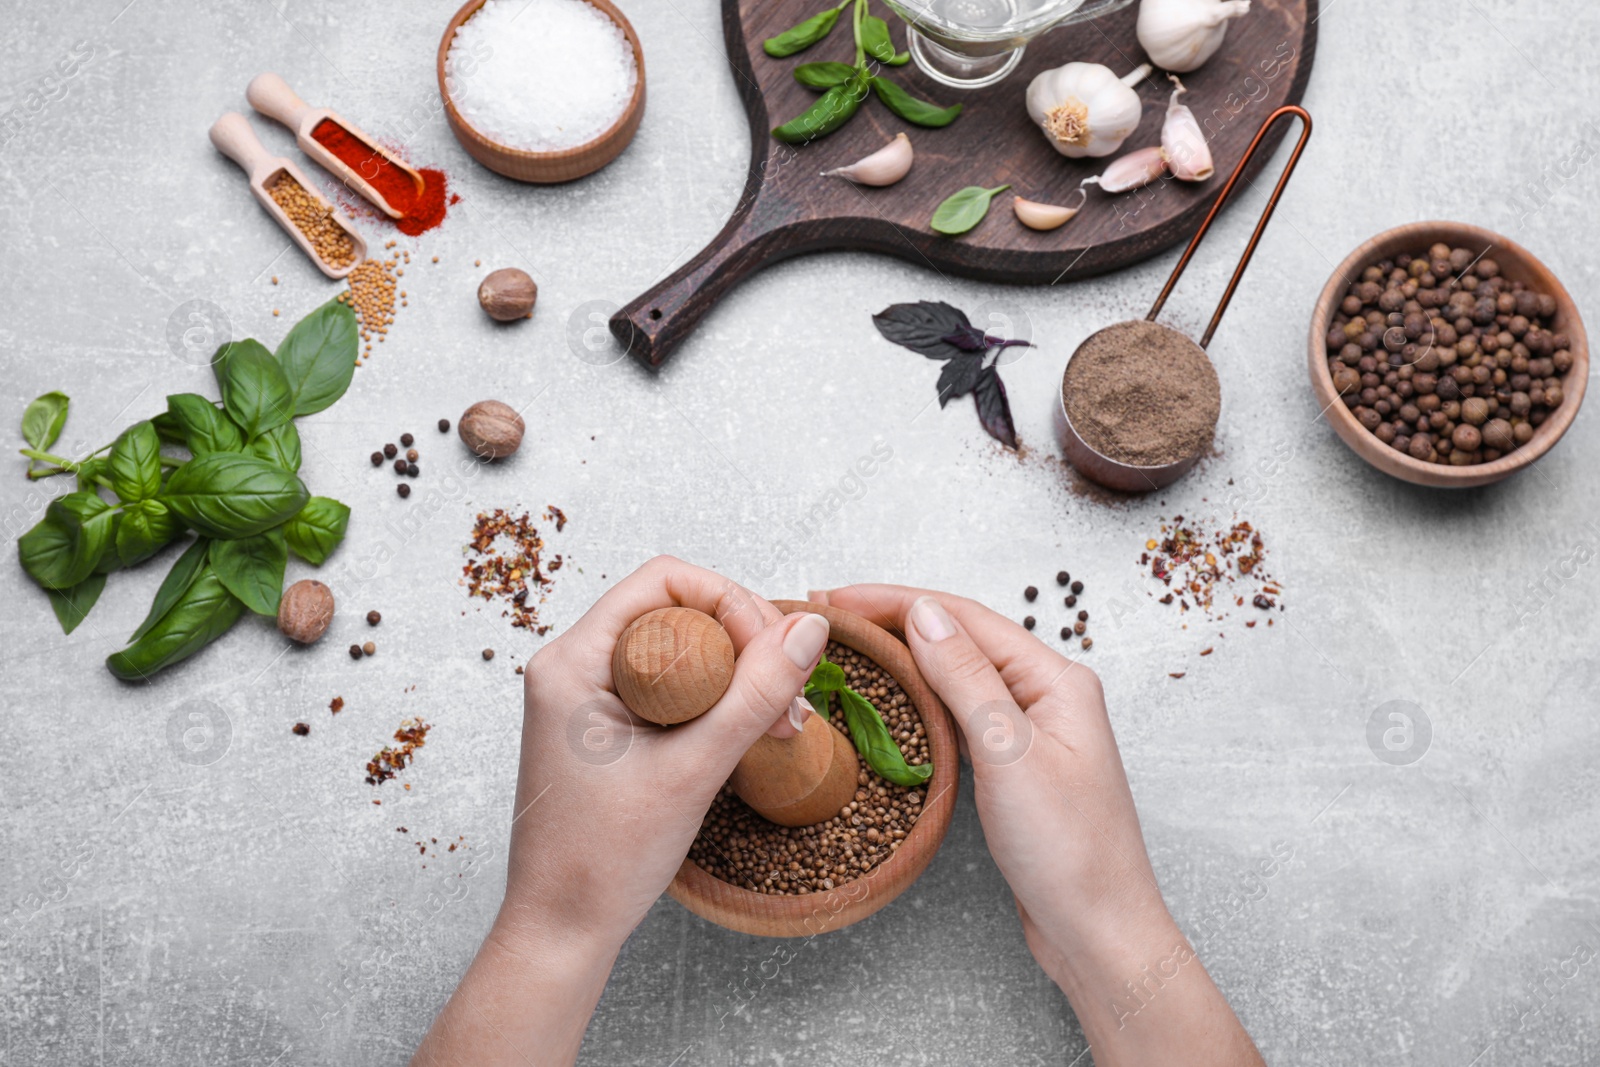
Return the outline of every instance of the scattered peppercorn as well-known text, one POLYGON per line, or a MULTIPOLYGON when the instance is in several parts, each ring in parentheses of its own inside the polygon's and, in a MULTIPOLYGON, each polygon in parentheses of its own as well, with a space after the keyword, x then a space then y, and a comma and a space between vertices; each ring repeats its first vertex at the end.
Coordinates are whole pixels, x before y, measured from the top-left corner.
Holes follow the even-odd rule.
POLYGON ((366 616, 366 620, 370 626, 377 626, 381 621, 381 614, 376 610, 370 610, 366 616))
POLYGON ((374 655, 376 651, 376 647, 374 642, 368 641, 361 646, 361 650, 366 656, 370 656, 374 655))
POLYGON ((485 661, 489 661, 493 659, 495 654, 494 650, 491 648, 485 648, 482 652, 482 657, 485 661))
POLYGON ((402 434, 400 438, 400 444, 405 447, 410 447, 414 442, 414 436, 408 432, 402 434))
POLYGON ((400 483, 397 487, 397 494, 402 498, 407 498, 410 494, 410 485, 405 483, 400 483))
POLYGON ((1086 623, 1082 621, 1077 621, 1072 626, 1072 630, 1075 635, 1082 636, 1086 631, 1086 623))
POLYGON ((419 476, 420 470, 419 466, 414 462, 406 464, 405 473, 408 477, 415 478, 419 476))
POLYGON ((408 448, 406 455, 406 459, 414 464, 419 458, 419 453, 417 449, 413 448, 408 448))
POLYGON ((1093 644, 1093 639, 1086 636, 1081 639, 1081 648, 1086 651, 1092 648, 1093 644))
POLYGON ((1071 583, 1070 590, 1073 595, 1077 595, 1083 593, 1084 585, 1082 581, 1075 581, 1071 583))
POLYGON ((1071 608, 1075 607, 1077 602, 1077 595, 1068 594, 1064 599, 1064 603, 1066 607, 1071 608))
POLYGON ((1056 583, 1060 586, 1064 587, 1068 585, 1070 581, 1070 574, 1065 570, 1058 572, 1056 579, 1056 583))
POLYGON ((1063 626, 1060 631, 1060 637, 1064 640, 1070 640, 1072 633, 1072 628, 1069 626, 1063 626))
POLYGON ((396 445, 392 443, 388 443, 383 446, 382 452, 385 457, 392 459, 397 455, 398 449, 396 445))
POLYGON ((374 467, 381 466, 384 460, 383 455, 381 451, 377 451, 371 454, 371 462, 374 467))
POLYGON ((1028 615, 1023 620, 1023 626, 1030 631, 1034 629, 1036 625, 1036 620, 1034 616, 1028 615))
POLYGON ((1086 622, 1090 616, 1087 610, 1080 610, 1077 614, 1077 618, 1079 621, 1086 622))
POLYGON ((408 466, 407 461, 403 458, 396 458, 393 463, 393 469, 396 473, 405 474, 408 466))
POLYGON ((1025 599, 1030 603, 1035 601, 1038 595, 1038 591, 1037 587, 1029 585, 1024 591, 1025 599))
POLYGON ((438 420, 438 429, 441 434, 448 433, 451 425, 450 420, 446 418, 442 418, 438 420))
POLYGON ((349 654, 353 660, 362 658, 363 652, 361 646, 358 644, 352 644, 349 648, 349 654))
POLYGON ((292 733, 299 736, 307 736, 310 732, 310 725, 304 722, 297 722, 292 727, 292 733))

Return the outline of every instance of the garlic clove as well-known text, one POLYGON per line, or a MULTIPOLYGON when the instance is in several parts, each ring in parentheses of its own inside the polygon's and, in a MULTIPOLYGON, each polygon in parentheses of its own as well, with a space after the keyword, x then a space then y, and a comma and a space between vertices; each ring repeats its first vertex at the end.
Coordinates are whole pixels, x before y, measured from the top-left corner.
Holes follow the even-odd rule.
POLYGON ((1176 75, 1168 75, 1175 87, 1170 100, 1162 128, 1161 145, 1162 154, 1173 176, 1184 181, 1204 181, 1213 175, 1215 170, 1211 152, 1201 127, 1190 109, 1178 100, 1187 90, 1176 75))
POLYGON ((1154 64, 1166 70, 1183 73, 1196 70, 1214 55, 1223 42, 1229 21, 1247 14, 1250 6, 1249 0, 1141 0, 1136 27, 1136 37, 1154 64))
POLYGON ((1069 158, 1102 157, 1114 153, 1138 125, 1142 112, 1142 101, 1133 87, 1152 70, 1146 63, 1120 79, 1106 66, 1094 63, 1074 62, 1038 74, 1029 85, 1026 95, 1027 112, 1055 150, 1069 158))
POLYGON ((1013 207, 1015 215, 1023 225, 1033 230, 1048 231, 1058 228, 1073 218, 1081 209, 1087 197, 1087 190, 1081 187, 1075 191, 1080 197, 1078 204, 1070 207, 1036 202, 1017 197, 1013 197, 1013 207))
POLYGON ((906 176, 913 163, 914 155, 911 143, 907 135, 903 131, 881 148, 852 164, 821 172, 824 177, 834 176, 843 178, 858 184, 879 187, 892 185, 906 176))
POLYGON ((1118 194, 1142 187, 1163 174, 1167 169, 1167 163, 1160 146, 1152 146, 1126 154, 1112 162, 1100 176, 1084 179, 1080 186, 1097 185, 1104 191, 1111 194, 1118 194))

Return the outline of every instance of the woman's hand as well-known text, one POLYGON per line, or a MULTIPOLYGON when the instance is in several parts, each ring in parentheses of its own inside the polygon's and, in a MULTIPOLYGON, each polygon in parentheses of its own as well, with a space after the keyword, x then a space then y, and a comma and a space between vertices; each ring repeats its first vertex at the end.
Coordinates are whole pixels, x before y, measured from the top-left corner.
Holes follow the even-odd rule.
POLYGON ((1079 1017, 1098 1066, 1168 1062, 1237 1066, 1261 1063, 1252 1043, 1173 922, 1156 884, 1097 676, 1090 669, 1051 650, 1021 627, 972 600, 898 586, 858 585, 810 595, 812 600, 837 606, 904 633, 920 670, 954 716, 972 759, 976 804, 990 852, 1014 893, 1027 942, 1036 959, 1066 993, 1079 1017))
POLYGON ((670 882, 688 852, 711 802, 745 751, 764 731, 792 737, 813 711, 800 694, 830 635, 826 620, 809 612, 786 616, 733 581, 669 557, 655 558, 607 592, 572 628, 539 650, 525 670, 524 726, 504 904, 478 956, 416 1055, 415 1063, 560 1063, 574 1060, 590 1015, 621 944, 670 882), (716 617, 728 632, 738 657, 731 684, 721 700, 699 719, 666 729, 629 714, 613 690, 610 657, 625 627, 650 610, 675 605, 694 608, 716 617))

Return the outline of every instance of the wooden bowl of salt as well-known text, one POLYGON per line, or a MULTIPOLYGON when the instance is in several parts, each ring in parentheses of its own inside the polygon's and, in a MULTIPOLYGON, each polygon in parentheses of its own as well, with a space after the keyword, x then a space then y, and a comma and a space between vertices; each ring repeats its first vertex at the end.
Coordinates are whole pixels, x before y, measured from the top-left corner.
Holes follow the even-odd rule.
POLYGON ((645 111, 646 79, 642 47, 630 22, 610 0, 545 0, 537 4, 512 4, 510 0, 467 0, 447 25, 437 51, 436 72, 444 110, 453 133, 471 157, 494 172, 519 181, 545 184, 571 181, 599 170, 618 156, 634 138, 645 111), (585 10, 605 17, 621 35, 615 68, 602 69, 594 53, 607 47, 609 34, 584 21, 585 10), (544 55, 505 54, 517 47, 519 34, 538 31, 544 55), (540 78, 561 82, 560 91, 542 91, 529 81, 540 78), (564 135, 568 123, 577 127, 576 139, 564 135), (613 121, 609 105, 618 107, 613 121), (519 21, 530 20, 526 31, 519 21), (624 89, 631 76, 631 92, 624 89))

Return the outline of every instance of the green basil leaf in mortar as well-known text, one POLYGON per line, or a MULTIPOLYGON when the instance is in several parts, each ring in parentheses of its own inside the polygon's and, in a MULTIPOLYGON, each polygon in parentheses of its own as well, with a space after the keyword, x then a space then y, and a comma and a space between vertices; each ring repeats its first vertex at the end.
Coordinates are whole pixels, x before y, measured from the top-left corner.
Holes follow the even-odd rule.
POLYGON ((188 589, 206 566, 211 541, 203 536, 193 541, 174 563, 156 594, 146 618, 129 638, 130 643, 137 642, 159 622, 188 589))
POLYGON ((248 441, 290 420, 295 415, 294 400, 288 379, 279 363, 265 347, 252 338, 224 345, 213 359, 213 367, 221 392, 225 412, 239 427, 248 441))
POLYGON ((39 584, 47 588, 67 589, 90 577, 111 542, 115 514, 110 505, 92 491, 80 490, 52 501, 39 523, 18 539, 19 559, 25 571, 39 584))
POLYGON ((300 512, 285 524, 284 531, 289 548, 307 562, 320 567, 345 537, 351 510, 345 505, 331 498, 312 496, 300 512))
POLYGON ((95 574, 66 590, 46 589, 52 608, 65 635, 72 633, 88 614, 104 589, 107 577, 102 574, 95 574))
POLYGON ((892 42, 887 22, 879 16, 867 15, 861 19, 858 31, 859 43, 867 57, 883 63, 892 63, 897 54, 892 42))
POLYGON ((995 195, 1010 188, 1008 184, 991 189, 974 186, 969 186, 957 191, 940 204, 931 218, 931 228, 938 233, 953 236, 967 233, 981 222, 989 209, 990 202, 995 195))
POLYGON ((803 144, 831 133, 843 126, 858 110, 867 90, 868 76, 858 69, 848 82, 828 88, 803 114, 772 130, 773 137, 785 143, 803 144))
POLYGON ((283 529, 275 528, 251 537, 214 541, 209 552, 209 565, 225 588, 256 614, 272 616, 277 615, 287 560, 287 548, 283 529))
POLYGON ((110 453, 109 462, 112 489, 123 502, 130 503, 154 497, 161 489, 160 437, 151 422, 147 420, 130 426, 118 437, 110 453))
POLYGON ((843 690, 846 685, 846 676, 839 666, 830 662, 824 655, 814 669, 804 689, 804 694, 818 714, 825 719, 829 717, 829 694, 843 690))
POLYGON ((243 434, 238 427, 219 410, 213 401, 197 394, 187 393, 168 396, 169 413, 182 434, 182 442, 196 459, 218 452, 239 452, 244 446, 243 434))
POLYGON ((883 76, 874 76, 871 80, 872 88, 881 101, 895 114, 905 120, 924 127, 937 128, 947 126, 961 114, 964 105, 956 104, 946 108, 941 108, 912 96, 897 84, 883 76))
POLYGON ((849 81, 857 72, 857 68, 841 62, 815 62, 798 65, 793 72, 794 79, 801 85, 818 90, 825 90, 849 81))
POLYGON ((158 552, 182 532, 183 528, 162 501, 151 499, 136 502, 125 507, 116 526, 114 540, 116 557, 120 566, 126 568, 134 566, 158 552))
POLYGON ((355 315, 351 308, 335 299, 326 303, 296 323, 278 346, 276 358, 289 385, 293 415, 303 416, 324 410, 341 398, 351 384, 358 354, 358 327, 355 315))
POLYGON ((932 776, 932 764, 908 765, 875 707, 867 699, 845 687, 839 694, 851 737, 858 751, 876 774, 892 783, 904 786, 920 786, 932 776))
POLYGON ((192 655, 228 630, 245 611, 244 604, 231 594, 213 571, 204 566, 160 619, 128 648, 107 658, 107 667, 115 676, 129 681, 146 680, 159 671, 192 655))
POLYGON ((776 58, 784 58, 804 50, 825 38, 835 25, 843 9, 856 0, 846 0, 837 7, 831 8, 811 17, 783 32, 763 41, 763 48, 767 55, 776 58))
POLYGON ((48 451, 59 437, 67 417, 69 406, 69 396, 58 391, 52 391, 38 397, 26 407, 22 420, 22 436, 30 448, 39 451, 48 451))
POLYGON ((161 496, 170 509, 199 533, 216 538, 249 537, 275 527, 298 513, 309 497, 307 489, 294 473, 254 456, 237 453, 216 453, 188 462, 172 474, 161 496))
POLYGON ((301 440, 295 424, 291 421, 275 428, 249 442, 244 449, 246 453, 275 464, 287 471, 298 472, 302 463, 301 440))

